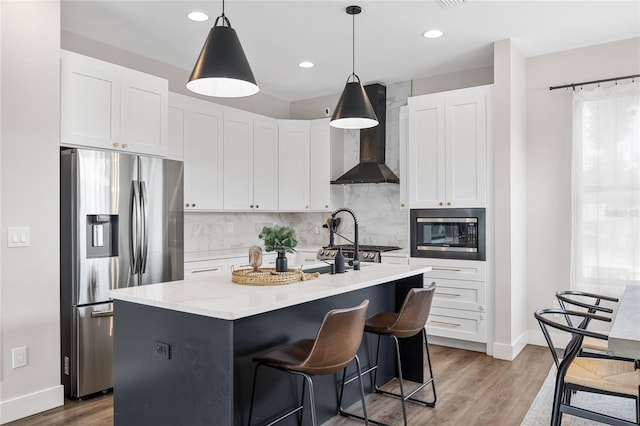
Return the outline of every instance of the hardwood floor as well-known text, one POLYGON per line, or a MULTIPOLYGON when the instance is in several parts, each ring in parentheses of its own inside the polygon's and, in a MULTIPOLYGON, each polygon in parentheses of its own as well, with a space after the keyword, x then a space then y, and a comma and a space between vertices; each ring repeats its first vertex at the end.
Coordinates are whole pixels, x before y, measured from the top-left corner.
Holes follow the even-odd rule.
MULTIPOLYGON (((482 353, 460 350, 431 344, 430 348, 436 381, 437 403, 434 409, 411 403, 406 404, 409 424, 422 426, 435 425, 519 425, 543 382, 553 362, 546 347, 527 346, 513 362, 495 359, 482 353)), ((7 424, 13 426, 105 426, 113 424, 113 394, 109 394, 84 401, 66 400, 64 406, 7 424)), ((399 400, 374 394, 367 396, 369 417, 393 425, 402 425, 402 416, 399 400)), ((324 425, 333 426, 362 425, 362 422, 336 416, 324 425)), ((422 390, 417 396, 430 397, 429 391, 422 390)), ((394 382, 387 385, 393 388, 394 382)), ((358 403, 353 410, 357 411, 358 403)))

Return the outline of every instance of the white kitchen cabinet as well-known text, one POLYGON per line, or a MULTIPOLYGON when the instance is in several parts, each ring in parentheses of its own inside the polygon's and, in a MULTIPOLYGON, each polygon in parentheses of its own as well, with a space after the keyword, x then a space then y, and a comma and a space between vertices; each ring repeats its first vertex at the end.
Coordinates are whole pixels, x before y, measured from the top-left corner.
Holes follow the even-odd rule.
POLYGON ((168 84, 167 80, 72 52, 61 50, 61 144, 66 145, 83 146, 160 156, 166 156, 168 152, 168 84))
POLYGON ((278 166, 278 128, 276 119, 262 118, 255 118, 253 122, 254 135, 253 148, 253 201, 252 205, 255 210, 268 210, 273 211, 278 209, 278 177, 279 173, 278 166))
POLYGON ((408 166, 409 160, 408 156, 409 128, 409 114, 407 105, 400 108, 399 119, 399 199, 399 206, 400 210, 409 210, 409 201, 408 197, 409 191, 409 177, 408 166))
POLYGON ((278 132, 276 120, 236 110, 226 109, 224 115, 224 201, 224 210, 244 211, 267 210, 276 210, 278 197, 277 187, 278 171, 278 132))
POLYGON ((412 97, 408 99, 409 113, 409 181, 408 186, 410 208, 440 208, 486 207, 486 152, 488 132, 488 108, 490 104, 491 86, 480 86, 471 88, 412 97))
POLYGON ((222 143, 223 109, 214 103, 172 93, 170 97, 170 141, 173 146, 175 137, 177 145, 181 138, 183 146, 184 172, 184 193, 185 211, 199 211, 220 210, 223 206, 223 170, 222 143))
POLYGON ((329 118, 325 119, 312 120, 310 128, 310 164, 309 168, 310 190, 310 210, 317 211, 330 211, 333 209, 331 201, 331 148, 329 118))
POLYGON ((280 211, 310 211, 310 200, 310 121, 298 120, 278 120, 279 151, 278 160, 279 165, 278 192, 278 205, 280 211))
POLYGON ((181 96, 170 92, 169 96, 168 119, 168 142, 169 148, 167 156, 168 159, 183 161, 184 159, 184 141, 185 109, 181 106, 177 105, 174 97, 181 96))
POLYGON ((253 118, 248 114, 237 111, 228 111, 224 115, 224 132, 223 155, 224 160, 223 197, 223 205, 225 210, 253 210, 253 118))
POLYGON ((441 259, 417 258, 411 257, 410 265, 429 266, 433 269, 423 275, 425 287, 435 281, 436 287, 429 318, 427 322, 427 331, 430 335, 474 342, 487 343, 487 334, 486 314, 487 310, 486 287, 486 262, 476 261, 441 259))
POLYGON ((226 259, 212 259, 210 260, 206 260, 189 262, 185 262, 184 267, 184 279, 187 280, 206 279, 207 277, 221 275, 230 273, 228 263, 226 259))

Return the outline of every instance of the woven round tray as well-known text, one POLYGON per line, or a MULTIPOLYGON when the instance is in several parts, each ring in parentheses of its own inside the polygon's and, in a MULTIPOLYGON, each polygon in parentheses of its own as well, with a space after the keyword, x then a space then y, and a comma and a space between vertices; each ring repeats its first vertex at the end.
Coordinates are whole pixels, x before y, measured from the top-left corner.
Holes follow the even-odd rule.
POLYGON ((309 274, 310 273, 305 273, 300 269, 290 269, 286 272, 276 272, 274 268, 258 268, 257 270, 251 269, 246 269, 232 270, 232 282, 243 285, 266 286, 271 286, 289 284, 293 282, 309 280, 316 278, 320 275, 318 272, 309 274))

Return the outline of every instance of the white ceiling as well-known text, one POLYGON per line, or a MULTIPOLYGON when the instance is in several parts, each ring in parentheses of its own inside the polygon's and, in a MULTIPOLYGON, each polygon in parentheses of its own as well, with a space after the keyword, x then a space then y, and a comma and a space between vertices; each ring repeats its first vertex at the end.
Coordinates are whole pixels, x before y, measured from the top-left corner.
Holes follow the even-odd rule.
MULTIPOLYGON (((437 0, 392 1, 372 0, 347 1, 339 0, 311 1, 226 0, 225 6, 226 15, 237 32, 262 92, 290 101, 340 93, 351 71, 352 18, 344 10, 353 3, 362 6, 363 12, 355 17, 356 43, 356 72, 364 83, 375 82, 388 83, 493 65, 493 42, 510 38, 525 57, 640 36, 640 0, 622 1, 528 1, 522 0, 500 1, 469 0, 463 4, 444 8, 437 0), (439 28, 446 34, 438 40, 426 40, 420 35, 429 28, 439 28), (296 65, 303 60, 315 61, 316 68, 302 69, 296 65)), ((221 11, 222 1, 166 1, 62 0, 61 29, 183 68, 191 70, 211 26, 221 11), (205 11, 210 17, 210 21, 197 23, 187 20, 186 13, 193 10, 205 11)))

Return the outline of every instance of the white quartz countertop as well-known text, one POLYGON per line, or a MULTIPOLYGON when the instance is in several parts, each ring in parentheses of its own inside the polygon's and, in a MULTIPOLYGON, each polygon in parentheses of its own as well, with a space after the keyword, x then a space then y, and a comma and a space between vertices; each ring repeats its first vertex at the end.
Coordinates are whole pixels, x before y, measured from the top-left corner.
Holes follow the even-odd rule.
POLYGON ((431 271, 431 267, 369 263, 362 264, 360 271, 349 270, 345 273, 336 275, 324 274, 315 279, 274 286, 252 286, 233 283, 229 274, 186 281, 179 281, 113 290, 109 294, 114 299, 226 320, 233 320, 255 315, 319 299, 373 286, 431 271))

